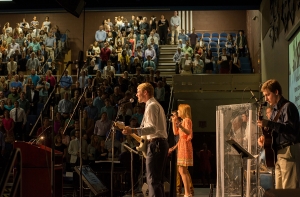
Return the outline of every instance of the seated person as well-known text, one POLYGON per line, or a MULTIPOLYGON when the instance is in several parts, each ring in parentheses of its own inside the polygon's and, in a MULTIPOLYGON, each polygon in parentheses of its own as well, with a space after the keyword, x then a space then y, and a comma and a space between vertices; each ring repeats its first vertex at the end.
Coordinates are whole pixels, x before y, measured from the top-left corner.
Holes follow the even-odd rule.
MULTIPOLYGON (((105 147, 108 151, 108 158, 112 158, 112 133, 111 133, 108 140, 105 143, 105 147)), ((114 157, 119 157, 120 152, 121 150, 121 145, 120 141, 115 138, 114 141, 114 157)))
POLYGON ((105 140, 100 140, 100 143, 98 143, 98 146, 95 151, 95 159, 96 161, 103 160, 107 160, 109 151, 106 149, 105 140))

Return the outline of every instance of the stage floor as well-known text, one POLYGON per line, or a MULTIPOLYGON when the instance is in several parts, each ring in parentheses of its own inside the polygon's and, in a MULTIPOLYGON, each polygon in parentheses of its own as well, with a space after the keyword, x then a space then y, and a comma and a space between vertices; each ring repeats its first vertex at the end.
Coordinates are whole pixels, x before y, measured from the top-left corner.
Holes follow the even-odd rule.
MULTIPOLYGON (((210 192, 210 189, 208 188, 194 188, 194 197, 208 197, 210 192)), ((214 187, 214 194, 213 196, 215 197, 216 196, 216 192, 214 187)), ((177 197, 181 197, 185 195, 183 194, 179 195, 177 195, 177 197)))

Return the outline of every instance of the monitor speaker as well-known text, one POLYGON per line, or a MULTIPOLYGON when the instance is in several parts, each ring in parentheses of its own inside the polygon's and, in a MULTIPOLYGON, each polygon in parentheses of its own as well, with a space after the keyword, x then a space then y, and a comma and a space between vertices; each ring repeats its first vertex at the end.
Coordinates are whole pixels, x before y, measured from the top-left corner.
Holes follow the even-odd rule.
POLYGON ((79 18, 79 17, 81 13, 84 8, 85 4, 85 1, 83 0, 56 0, 65 10, 78 18, 79 18))

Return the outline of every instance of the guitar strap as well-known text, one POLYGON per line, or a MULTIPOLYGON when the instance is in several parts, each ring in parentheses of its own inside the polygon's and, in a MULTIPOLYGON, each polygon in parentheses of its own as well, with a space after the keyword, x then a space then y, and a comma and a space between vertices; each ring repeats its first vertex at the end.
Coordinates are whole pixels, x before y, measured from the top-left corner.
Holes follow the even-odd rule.
POLYGON ((277 122, 278 118, 279 120, 280 113, 283 108, 288 102, 287 100, 278 111, 274 119, 271 121, 276 122, 277 122))

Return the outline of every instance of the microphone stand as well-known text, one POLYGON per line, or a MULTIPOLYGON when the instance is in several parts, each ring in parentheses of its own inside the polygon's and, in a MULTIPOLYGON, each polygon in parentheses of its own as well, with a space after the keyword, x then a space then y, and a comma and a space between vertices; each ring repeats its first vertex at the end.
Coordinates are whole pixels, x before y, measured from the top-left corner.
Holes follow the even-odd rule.
POLYGON ((81 101, 84 96, 86 91, 87 91, 87 87, 85 87, 83 92, 81 96, 80 96, 78 101, 75 107, 74 108, 73 112, 70 117, 69 120, 66 125, 63 132, 64 135, 66 131, 75 113, 81 101))
POLYGON ((132 197, 134 196, 134 187, 133 172, 133 153, 137 154, 138 156, 139 154, 139 153, 127 145, 125 144, 122 145, 131 153, 131 188, 132 192, 130 193, 132 193, 132 197))
MULTIPOLYGON (((30 136, 31 136, 39 120, 40 119, 42 118, 42 114, 45 110, 47 105, 48 105, 49 102, 52 97, 52 95, 56 92, 58 85, 59 84, 61 80, 63 75, 61 75, 56 85, 53 89, 44 105, 42 110, 41 110, 40 114, 29 135, 30 136)), ((63 72, 63 73, 67 70, 68 66, 73 62, 71 61, 69 61, 66 66, 63 72)))
POLYGON ((114 123, 115 121, 116 123, 119 118, 119 111, 121 108, 119 105, 117 113, 115 120, 112 125, 109 133, 106 138, 105 142, 107 142, 108 139, 111 133, 112 133, 111 139, 112 141, 112 152, 111 167, 111 196, 115 196, 113 194, 113 180, 114 164, 114 147, 115 131, 114 123))
POLYGON ((83 165, 82 160, 82 120, 81 122, 82 116, 82 110, 80 107, 79 112, 79 117, 80 133, 80 154, 79 152, 80 160, 80 175, 79 179, 80 183, 80 197, 83 197, 83 186, 82 177, 83 179, 82 175, 83 177, 82 170, 82 163, 83 165))

